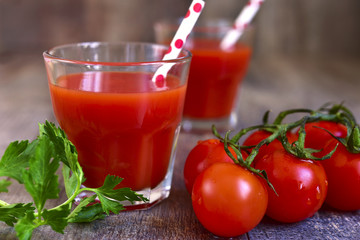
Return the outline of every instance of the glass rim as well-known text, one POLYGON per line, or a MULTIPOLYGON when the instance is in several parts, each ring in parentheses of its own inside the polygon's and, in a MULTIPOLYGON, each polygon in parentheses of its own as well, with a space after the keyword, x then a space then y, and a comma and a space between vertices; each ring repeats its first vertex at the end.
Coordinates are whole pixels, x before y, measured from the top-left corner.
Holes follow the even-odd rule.
POLYGON ((92 46, 109 45, 118 46, 128 44, 135 46, 136 45, 151 46, 155 46, 166 51, 168 50, 169 46, 164 45, 155 43, 147 42, 125 41, 112 42, 100 41, 88 41, 86 42, 77 42, 59 45, 51 48, 43 52, 43 58, 48 59, 57 60, 61 62, 68 63, 84 65, 84 64, 89 65, 114 66, 129 66, 148 65, 155 64, 174 63, 191 60, 192 55, 190 51, 186 49, 182 49, 180 53, 183 53, 183 55, 176 58, 165 60, 161 59, 152 61, 138 61, 122 62, 100 61, 94 61, 80 60, 67 58, 51 53, 51 52, 55 50, 72 46, 92 46))

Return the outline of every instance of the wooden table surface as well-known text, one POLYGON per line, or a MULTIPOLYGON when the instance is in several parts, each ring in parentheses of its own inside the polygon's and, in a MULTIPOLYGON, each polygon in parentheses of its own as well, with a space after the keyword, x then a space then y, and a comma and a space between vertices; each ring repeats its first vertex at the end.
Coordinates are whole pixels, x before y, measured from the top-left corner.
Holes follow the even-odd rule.
MULTIPOLYGON (((274 115, 284 109, 301 107, 316 108, 329 101, 338 102, 344 101, 347 106, 353 110, 355 116, 360 120, 360 59, 325 58, 316 60, 307 58, 294 58, 279 56, 269 59, 253 60, 246 78, 241 88, 238 108, 239 124, 234 130, 260 123, 263 113, 267 110, 272 110, 274 115)), ((212 137, 211 132, 193 133, 184 133, 180 134, 172 187, 170 197, 161 203, 146 211, 123 212, 118 215, 112 215, 103 220, 85 224, 71 224, 66 228, 64 236, 54 232, 48 227, 41 227, 34 231, 32 239, 194 239, 217 239, 204 229, 197 220, 192 210, 190 196, 186 191, 183 181, 182 173, 184 162, 189 152, 198 140, 205 139, 212 137)), ((41 54, 33 55, 0 55, 0 152, 1 156, 10 142, 15 140, 32 139, 37 136, 38 130, 37 123, 47 120, 54 121, 48 90, 45 70, 41 54)), ((360 239, 360 211, 343 213, 324 207, 312 217, 299 223, 289 224, 281 224, 265 217, 259 225, 248 233, 235 239, 360 239)), ((10 202, 27 202, 31 200, 22 187, 15 183, 10 188, 10 193, 0 193, 0 199, 10 202)), ((16 239, 15 232, 12 228, 1 222, 0 227, 0 239, 16 239)), ((60 199, 51 204, 56 204, 62 202, 65 194, 62 190, 60 199)))

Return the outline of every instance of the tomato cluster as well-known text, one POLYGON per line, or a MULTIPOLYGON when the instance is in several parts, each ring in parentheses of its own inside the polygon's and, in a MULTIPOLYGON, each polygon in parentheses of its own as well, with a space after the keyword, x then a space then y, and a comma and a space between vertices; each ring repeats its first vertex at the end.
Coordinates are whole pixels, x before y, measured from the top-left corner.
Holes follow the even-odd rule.
POLYGON ((360 209, 360 145, 360 132, 358 126, 351 118, 339 113, 342 108, 337 107, 338 111, 333 112, 333 108, 325 114, 312 110, 310 116, 290 124, 284 124, 280 122, 271 125, 267 124, 247 135, 242 145, 238 144, 239 140, 247 131, 242 131, 238 136, 231 139, 223 138, 214 132, 218 139, 209 139, 198 143, 189 154, 184 167, 184 178, 187 189, 191 194, 193 209, 199 221, 208 230, 219 237, 233 237, 246 233, 255 227, 265 215, 280 222, 290 223, 301 221, 312 216, 325 204, 338 210, 351 211, 360 209))

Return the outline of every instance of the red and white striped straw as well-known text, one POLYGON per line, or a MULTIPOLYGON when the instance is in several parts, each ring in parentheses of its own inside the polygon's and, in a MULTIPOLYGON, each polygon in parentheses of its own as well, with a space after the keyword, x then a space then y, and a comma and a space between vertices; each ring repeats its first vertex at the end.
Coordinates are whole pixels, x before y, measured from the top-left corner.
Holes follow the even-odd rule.
POLYGON ((249 0, 247 4, 242 10, 235 21, 233 28, 226 34, 222 41, 220 45, 221 48, 226 50, 227 49, 231 48, 238 40, 242 35, 244 31, 249 25, 252 20, 258 11, 264 0, 249 0))
MULTIPOLYGON (((174 36, 167 52, 164 56, 162 60, 167 60, 174 59, 178 57, 187 39, 198 19, 204 7, 205 3, 203 0, 193 0, 188 10, 177 31, 174 36)), ((164 86, 164 81, 168 72, 175 63, 168 63, 161 66, 156 72, 152 80, 155 82, 157 86, 164 86)))

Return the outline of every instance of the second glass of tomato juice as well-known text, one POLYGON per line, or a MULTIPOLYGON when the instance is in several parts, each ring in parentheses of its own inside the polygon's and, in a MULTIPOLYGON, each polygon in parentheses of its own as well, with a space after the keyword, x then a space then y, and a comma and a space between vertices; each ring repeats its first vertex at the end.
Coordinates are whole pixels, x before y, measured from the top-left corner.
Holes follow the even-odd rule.
POLYGON ((180 130, 189 68, 192 54, 184 49, 178 58, 165 61, 161 60, 169 48, 158 44, 122 42, 118 43, 90 42, 57 46, 43 53, 47 72, 51 99, 55 116, 59 124, 76 147, 80 164, 83 168, 86 179, 84 186, 89 187, 101 187, 107 174, 119 176, 124 179, 117 187, 129 187, 133 190, 142 194, 151 201, 147 203, 141 202, 128 206, 128 209, 138 209, 147 208, 167 197, 170 191, 175 153, 176 141, 180 130), (152 81, 155 71, 165 64, 173 65, 163 82, 152 81))
MULTIPOLYGON (((239 87, 246 73, 250 59, 252 50, 251 47, 252 31, 246 31, 239 42, 231 48, 225 50, 220 47, 220 43, 225 35, 232 27, 231 22, 223 19, 219 19, 198 23, 188 38, 185 47, 190 50, 193 56, 190 70, 184 110, 184 117, 183 126, 185 130, 211 129, 211 125, 215 124, 216 128, 227 130, 235 126, 237 122, 236 107, 239 87)), ((154 26, 155 35, 157 43, 167 44, 171 39, 178 26, 177 22, 172 20, 164 20, 157 22, 154 26)))

